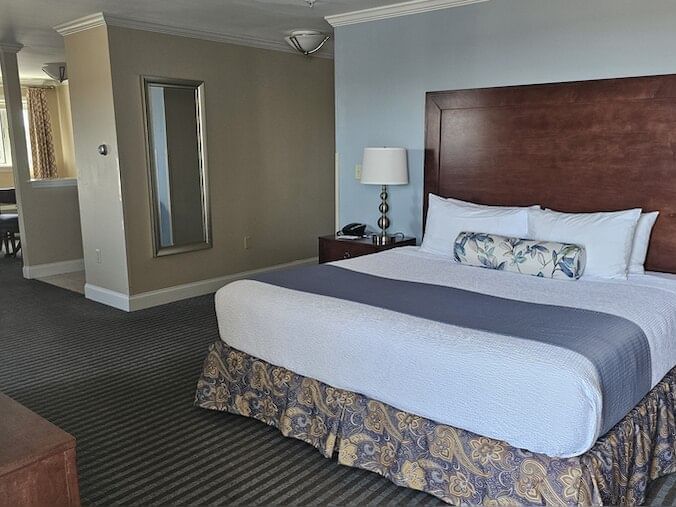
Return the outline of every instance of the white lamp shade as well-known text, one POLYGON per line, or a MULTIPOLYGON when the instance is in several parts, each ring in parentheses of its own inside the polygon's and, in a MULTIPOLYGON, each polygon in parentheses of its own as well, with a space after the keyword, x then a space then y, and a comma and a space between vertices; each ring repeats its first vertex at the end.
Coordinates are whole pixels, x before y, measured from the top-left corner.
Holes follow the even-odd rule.
POLYGON ((407 155, 405 148, 395 147, 368 147, 364 149, 361 176, 361 184, 386 185, 403 185, 408 184, 407 155))

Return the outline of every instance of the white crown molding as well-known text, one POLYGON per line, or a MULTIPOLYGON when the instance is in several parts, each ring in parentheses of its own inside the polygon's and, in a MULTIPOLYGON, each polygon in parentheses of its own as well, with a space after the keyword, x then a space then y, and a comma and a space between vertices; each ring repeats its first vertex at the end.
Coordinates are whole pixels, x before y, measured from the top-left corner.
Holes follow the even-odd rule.
POLYGON ((331 26, 336 27, 403 16, 444 9, 488 1, 490 0, 410 0, 410 1, 384 6, 366 9, 339 14, 327 16, 324 18, 331 26))
POLYGON ((71 35, 83 31, 106 25, 106 20, 103 13, 99 12, 91 15, 86 16, 67 22, 57 25, 53 27, 60 35, 65 36, 71 35))
MULTIPOLYGON (((54 28, 60 35, 65 36, 100 26, 106 25, 115 27, 139 30, 190 38, 237 45, 278 51, 295 54, 300 54, 282 39, 278 40, 270 40, 246 35, 230 34, 174 26, 113 16, 102 13, 98 13, 55 26, 54 28)), ((333 59, 333 52, 327 49, 319 52, 312 56, 333 59)))
POLYGON ((7 42, 7 43, 0 42, 0 51, 7 53, 18 53, 24 47, 22 44, 18 43, 11 43, 7 42))

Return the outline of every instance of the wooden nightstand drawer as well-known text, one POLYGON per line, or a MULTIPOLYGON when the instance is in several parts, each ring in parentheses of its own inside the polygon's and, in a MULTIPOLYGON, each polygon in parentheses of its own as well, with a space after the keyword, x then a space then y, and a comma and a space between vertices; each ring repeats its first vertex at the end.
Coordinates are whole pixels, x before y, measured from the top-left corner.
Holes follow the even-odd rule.
POLYGON ((417 244, 415 238, 407 237, 395 243, 387 245, 375 245, 370 238, 358 240, 343 240, 335 236, 324 236, 319 238, 319 263, 330 262, 357 257, 401 246, 408 246, 417 244))

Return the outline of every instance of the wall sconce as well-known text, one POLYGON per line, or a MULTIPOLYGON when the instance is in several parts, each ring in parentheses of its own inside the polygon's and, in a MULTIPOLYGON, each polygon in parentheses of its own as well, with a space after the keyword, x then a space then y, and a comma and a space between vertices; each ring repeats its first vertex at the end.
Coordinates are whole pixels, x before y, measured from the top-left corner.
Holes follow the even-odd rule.
POLYGON ((299 29, 301 30, 293 30, 285 39, 289 45, 301 53, 307 56, 319 51, 325 43, 329 40, 330 36, 316 30, 299 29))

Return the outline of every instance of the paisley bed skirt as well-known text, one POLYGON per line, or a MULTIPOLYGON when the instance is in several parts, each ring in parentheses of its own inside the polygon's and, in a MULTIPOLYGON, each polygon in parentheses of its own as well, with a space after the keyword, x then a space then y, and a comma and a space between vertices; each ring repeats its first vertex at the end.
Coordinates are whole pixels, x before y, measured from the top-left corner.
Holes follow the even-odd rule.
POLYGON ((413 415, 354 392, 338 389, 248 355, 219 342, 210 347, 197 388, 195 404, 203 408, 229 412, 257 419, 278 428, 284 436, 296 438, 311 444, 327 458, 336 455, 339 463, 376 472, 398 485, 424 491, 454 505, 633 505, 643 503, 649 481, 676 471, 676 403, 673 396, 676 386, 676 368, 669 373, 628 415, 583 455, 571 458, 554 458, 513 447, 509 444, 413 415))

